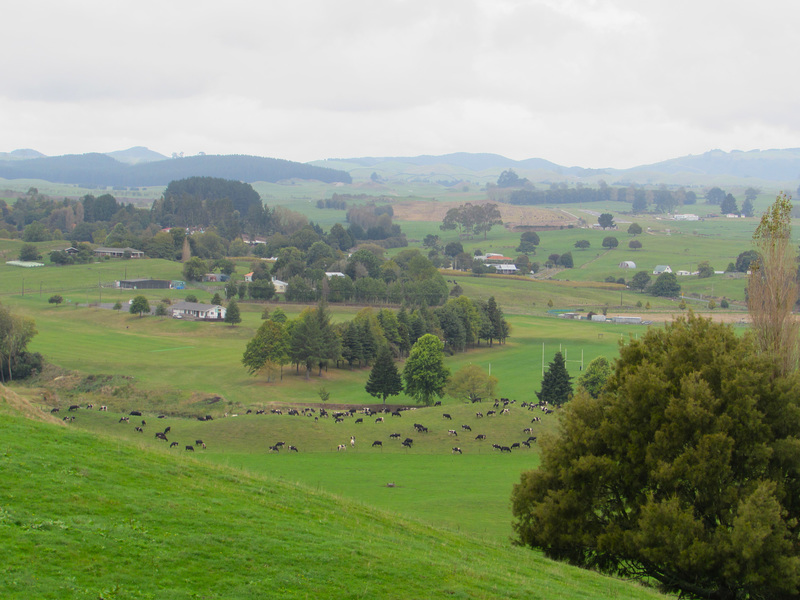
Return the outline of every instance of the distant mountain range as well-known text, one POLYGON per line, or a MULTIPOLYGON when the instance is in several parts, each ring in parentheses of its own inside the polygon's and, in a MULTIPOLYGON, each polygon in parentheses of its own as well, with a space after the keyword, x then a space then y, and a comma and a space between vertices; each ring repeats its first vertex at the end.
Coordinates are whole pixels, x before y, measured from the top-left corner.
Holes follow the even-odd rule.
POLYGON ((345 171, 279 159, 239 155, 201 155, 188 157, 168 158, 140 147, 106 154, 95 153, 46 157, 32 150, 16 151, 0 156, 0 179, 38 179, 52 182, 94 186, 123 186, 127 187, 166 186, 172 181, 195 176, 219 177, 251 183, 259 181, 272 182, 293 179, 317 180, 330 183, 336 182, 351 183, 351 176, 345 171))
POLYGON ((273 182, 289 179, 304 179, 348 183, 354 180, 369 180, 373 173, 385 179, 439 183, 470 181, 485 183, 496 180, 501 171, 511 169, 534 182, 582 181, 588 184, 603 180, 610 185, 645 184, 700 185, 720 184, 763 185, 780 185, 795 188, 800 177, 800 148, 725 152, 713 150, 700 155, 691 155, 627 169, 589 169, 577 166, 566 167, 541 158, 515 160, 491 153, 460 153, 406 157, 366 157, 323 160, 301 163, 278 159, 239 155, 204 155, 169 158, 142 146, 120 151, 48 157, 32 149, 23 149, 0 153, 0 179, 38 179, 61 183, 133 187, 166 185, 171 181, 192 176, 210 176, 234 179, 251 183, 259 181, 273 182))
POLYGON ((691 155, 627 169, 590 169, 577 166, 567 167, 539 158, 515 160, 495 154, 458 153, 435 156, 330 159, 311 163, 348 171, 355 179, 370 175, 370 171, 390 177, 442 179, 453 178, 473 179, 474 175, 496 180, 498 173, 505 169, 514 169, 517 174, 534 182, 573 180, 594 181, 601 179, 610 184, 623 185, 631 183, 648 184, 706 185, 723 181, 745 185, 756 185, 769 182, 787 184, 800 180, 800 148, 727 152, 719 150, 713 150, 700 155, 691 155))

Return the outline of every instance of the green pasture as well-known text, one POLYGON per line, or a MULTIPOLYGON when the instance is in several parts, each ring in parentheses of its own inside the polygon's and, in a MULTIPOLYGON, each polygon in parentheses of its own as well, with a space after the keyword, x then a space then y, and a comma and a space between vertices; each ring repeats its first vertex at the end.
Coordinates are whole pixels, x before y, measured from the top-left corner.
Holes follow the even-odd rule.
MULTIPOLYGON (((126 599, 253 598, 417 598, 440 597, 502 599, 556 598, 573 599, 662 597, 651 590, 543 559, 539 554, 468 533, 453 533, 445 526, 436 526, 290 481, 284 477, 258 474, 233 467, 204 464, 185 452, 176 456, 117 438, 77 431, 20 417, 0 400, 0 466, 4 475, 0 493, 0 529, 3 539, 3 560, 0 566, 0 597, 11 600, 34 598, 126 599)), ((300 470, 309 464, 298 455, 280 457, 300 470)), ((405 486, 386 491, 413 492, 413 482, 405 486)))
MULTIPOLYGON (((330 367, 319 375, 316 369, 308 379, 302 369, 299 374, 290 364, 284 367, 282 380, 267 383, 264 376, 251 377, 240 363, 246 345, 260 324, 263 305, 243 304, 243 324, 233 327, 220 323, 194 322, 147 316, 142 317, 100 308, 48 305, 46 295, 9 298, 22 313, 35 318, 39 332, 30 345, 31 350, 41 352, 51 362, 61 367, 91 374, 117 374, 131 376, 141 388, 153 394, 153 402, 159 402, 158 394, 175 394, 185 399, 195 393, 203 395, 220 395, 230 407, 264 406, 279 402, 319 403, 318 390, 322 385, 331 392, 331 403, 366 404, 376 401, 363 390, 369 370, 330 367)), ((618 340, 644 332, 644 326, 569 322, 562 319, 508 314, 513 336, 505 344, 483 345, 445 359, 452 371, 471 362, 480 364, 499 378, 497 395, 531 401, 535 387, 540 384, 542 358, 547 365, 560 347, 565 351, 574 376, 578 376, 581 353, 585 364, 597 355, 616 356, 618 340)), ((358 308, 342 308, 331 305, 335 320, 351 319, 358 308)), ((414 404, 410 398, 400 395, 395 402, 414 404)), ((293 316, 302 307, 293 307, 288 313, 293 316)))
POLYGON ((519 401, 509 405, 508 415, 488 403, 450 405, 402 411, 399 418, 382 413, 383 421, 359 413, 338 423, 330 417, 288 415, 286 405, 282 414, 233 413, 208 421, 170 416, 159 418, 156 412, 145 410, 143 417, 131 417, 129 422, 118 421, 125 412, 86 410, 59 413, 77 417, 70 427, 89 430, 170 454, 184 454, 186 445, 195 446, 196 457, 299 483, 457 531, 465 531, 503 543, 512 535, 509 501, 512 485, 519 481, 520 472, 538 466, 537 442, 531 442, 530 448, 521 445, 510 454, 494 450, 491 444, 506 445, 527 441, 530 435, 541 436, 555 429, 558 416, 524 408, 519 401), (169 427, 168 441, 179 443, 175 449, 153 435, 169 427), (270 447, 281 440, 287 444, 283 451, 272 453, 270 447), (410 449, 402 447, 401 441, 409 436, 414 442, 410 449), (417 433, 414 422, 429 428, 427 433, 417 433), (285 451, 289 444, 299 448, 298 454, 285 451), (452 454, 452 447, 460 447, 463 454, 452 454), (207 446, 203 449, 195 443, 200 438, 207 446), (400 439, 390 438, 391 433, 400 433, 400 439), (347 447, 343 452, 336 449, 341 443, 347 447), (486 435, 486 440, 476 440, 478 434, 486 435), (452 420, 442 417, 446 410, 452 420), (534 429, 532 434, 522 431, 527 428, 534 429), (372 446, 377 439, 382 446, 372 446))

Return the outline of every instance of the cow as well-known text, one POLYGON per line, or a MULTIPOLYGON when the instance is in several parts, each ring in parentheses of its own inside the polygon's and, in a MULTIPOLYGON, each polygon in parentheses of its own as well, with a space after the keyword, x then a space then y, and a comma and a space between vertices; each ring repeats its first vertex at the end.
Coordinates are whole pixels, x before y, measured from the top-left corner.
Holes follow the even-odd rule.
POLYGON ((462 430, 467 431, 472 431, 470 426, 465 424, 464 424, 460 427, 462 427, 462 430))
POLYGON ((194 451, 194 447, 190 445, 186 445, 185 448, 186 451, 194 451))
POLYGON ((346 451, 346 445, 342 444, 339 444, 337 447, 337 451, 346 451))
POLYGON ((441 406, 441 401, 436 401, 434 404, 435 408, 437 406, 441 406))
POLYGON ((375 423, 382 422, 384 422, 384 418, 382 417, 378 417, 375 419, 375 423))
POLYGON ((105 405, 101 405, 99 409, 99 411, 107 411, 108 409, 109 408, 105 405))
POLYGON ((272 452, 279 452, 279 447, 275 445, 271 446, 269 446, 269 451, 272 452))
POLYGON ((454 430, 448 430, 448 435, 455 436, 457 437, 458 435, 456 431, 454 430))
POLYGON ((376 440, 372 443, 372 447, 378 446, 382 447, 382 441, 378 440, 376 440))
POLYGON ((125 422, 125 423, 129 422, 129 417, 121 417, 118 422, 121 423, 125 422))
POLYGON ((196 445, 202 445, 203 443, 204 442, 200 439, 197 439, 195 442, 196 445))
POLYGON ((130 416, 142 416, 142 413, 139 411, 134 410, 129 413, 130 416))
POLYGON ((363 423, 363 418, 357 418, 355 421, 356 424, 363 423))
POLYGON ((204 450, 207 448, 205 443, 202 443, 201 445, 204 450))
POLYGON ((173 442, 170 444, 170 448, 177 447, 178 447, 178 442, 173 442))
POLYGON ((165 433, 160 432, 156 432, 155 434, 155 438, 157 439, 161 439, 165 441, 169 441, 168 440, 165 433))
POLYGON ((401 434, 397 433, 393 433, 389 435, 390 438, 395 439, 399 439, 401 436, 401 434))
POLYGON ((350 443, 351 447, 354 447, 356 441, 354 436, 351 436, 350 443))
POLYGON ((136 433, 137 432, 143 433, 143 429, 141 427, 137 426, 135 428, 136 433))
POLYGON ((79 405, 75 404, 74 405, 70 405, 68 409, 70 411, 77 411, 80 407, 79 405))
POLYGON ((526 441, 522 442, 522 445, 528 447, 526 448, 531 448, 530 443, 531 442, 526 441))
POLYGON ((501 453, 504 452, 506 452, 511 453, 511 448, 507 446, 501 446, 500 449, 501 453))
POLYGON ((413 443, 413 439, 409 438, 406 438, 402 443, 402 445, 410 447, 413 443))
POLYGON ((477 440, 484 440, 486 439, 486 435, 484 434, 479 434, 474 438, 477 440))
POLYGON ((450 420, 452 419, 451 415, 447 413, 443 413, 443 415, 442 415, 444 419, 450 420))
POLYGON ((510 413, 510 409, 506 408, 503 408, 501 414, 508 414, 510 413))
POLYGON ((94 405, 90 403, 91 404, 87 404, 86 408, 89 409, 93 409, 94 407, 94 405))
POLYGON ((277 447, 281 447, 285 445, 285 442, 283 441, 278 441, 280 442, 276 442, 275 445, 277 447))
POLYGON ((538 439, 537 438, 536 436, 529 436, 528 440, 526 441, 530 442, 534 442, 538 439))
POLYGON ((169 433, 171 430, 171 426, 167 426, 164 431, 164 434, 169 433))
POLYGON ((288 451, 292 452, 290 451, 298 452, 298 451, 297 447, 293 446, 294 445, 289 445, 288 447, 288 451))
POLYGON ((400 412, 398 411, 393 411, 392 413, 391 411, 391 416, 394 417, 400 417, 402 416, 400 412))
POLYGON ((52 413, 56 413, 60 411, 60 409, 58 408, 53 408, 49 411, 52 413))
POLYGON ((482 412, 476 412, 476 418, 483 418, 483 416, 482 412))
POLYGON ((453 447, 451 452, 454 454, 456 454, 454 453, 462 454, 462 451, 460 447, 453 447))
POLYGON ((514 448, 520 448, 520 444, 518 443, 513 443, 511 446, 512 450, 514 448))
POLYGON ((496 411, 492 410, 488 411, 487 412, 487 417, 491 416, 495 416, 496 415, 496 411))

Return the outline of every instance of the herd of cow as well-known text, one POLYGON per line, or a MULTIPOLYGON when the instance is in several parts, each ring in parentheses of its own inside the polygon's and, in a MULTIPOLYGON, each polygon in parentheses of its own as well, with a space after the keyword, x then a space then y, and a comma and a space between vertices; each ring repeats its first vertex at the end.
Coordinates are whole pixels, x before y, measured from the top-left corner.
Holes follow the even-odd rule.
MULTIPOLYGON (((135 410, 130 412, 127 416, 120 417, 118 423, 130 423, 130 417, 143 417, 143 412, 135 410)), ((196 439, 194 445, 186 444, 184 447, 186 451, 195 452, 195 446, 203 449, 207 448, 206 444, 200 439, 196 439)), ((166 434, 171 433, 171 426, 167 426, 163 431, 159 431, 155 433, 155 438, 165 442, 169 442, 166 434)), ((135 426, 134 430, 138 433, 144 433, 147 423, 145 419, 141 419, 141 425, 135 426)), ((68 411, 71 412, 77 411, 81 408, 80 405, 74 404, 69 406, 68 411)), ((214 419, 209 415, 197 418, 204 421, 214 419)), ((63 418, 64 421, 75 421, 75 416, 68 416, 63 418)), ((170 448, 177 448, 180 444, 174 441, 170 443, 170 448)), ((56 407, 50 410, 51 414, 59 413, 60 409, 56 407)), ((103 405, 97 410, 104 411, 108 410, 107 406, 103 405)), ((94 408, 94 404, 87 404, 86 409, 90 410, 94 408)), ((157 419, 163 419, 166 415, 159 415, 157 419)))
MULTIPOLYGON (((313 417, 316 422, 321 418, 332 418, 335 423, 342 423, 347 417, 355 417, 353 424, 362 424, 365 418, 374 418, 374 423, 384 423, 386 413, 393 417, 402 417, 402 412, 416 409, 402 407, 395 410, 386 408, 373 412, 369 407, 361 408, 351 408, 341 411, 329 411, 320 407, 318 414, 316 409, 307 407, 300 410, 290 409, 285 413, 289 415, 313 417)), ((526 440, 505 445, 493 443, 492 448, 502 453, 511 453, 513 449, 531 448, 531 443, 536 441, 537 437, 530 434, 526 440)), ((494 401, 494 410, 487 411, 486 417, 510 414, 511 406, 517 401, 502 398, 494 401)), ((529 410, 540 410, 549 415, 552 411, 546 403, 531 403, 521 402, 521 408, 529 410)), ((349 443, 338 444, 336 448, 337 452, 346 451, 349 445, 353 450, 356 446, 356 436, 350 436, 349 443)), ((428 434, 429 428, 419 423, 413 423, 413 430, 419 434, 428 434)), ((399 444, 408 450, 414 445, 414 438, 406 437, 399 444)), ((279 452, 286 442, 279 442, 269 447, 269 452, 279 452)), ((374 440, 369 447, 383 449, 384 440, 374 440)), ((399 441, 403 434, 396 432, 389 434, 390 441, 399 441)), ((463 454, 463 449, 458 446, 453 446, 451 450, 452 454, 463 454)), ((472 431, 472 427, 467 424, 461 424, 462 433, 472 431)), ((474 439, 478 441, 487 441, 486 434, 477 434, 474 439)), ((458 437, 458 431, 450 428, 447 432, 449 436, 458 437)), ((271 413, 277 415, 285 414, 281 409, 271 409, 271 413)), ((442 413, 442 420, 452 420, 450 413, 442 413)), ((523 429, 523 433, 532 434, 534 430, 530 427, 523 429)), ((476 412, 475 415, 478 420, 484 417, 483 412, 476 412)), ((530 422, 534 423, 540 421, 542 417, 536 416, 530 422)), ((266 410, 257 410, 254 414, 265 414, 266 410)), ((288 450, 298 452, 297 448, 290 445, 288 450)), ((247 414, 254 412, 248 409, 247 414)))
MULTIPOLYGON (((404 411, 416 410, 415 408, 403 407, 392 410, 386 408, 373 412, 369 407, 355 408, 339 411, 329 411, 324 408, 305 407, 300 409, 292 408, 286 410, 286 415, 313 417, 316 422, 321 418, 331 418, 336 424, 355 416, 354 424, 362 424, 365 418, 374 418, 375 423, 383 423, 386 413, 392 418, 401 418, 404 411)), ((507 444, 491 443, 492 448, 502 453, 511 453, 513 449, 529 448, 536 439, 532 427, 523 428, 523 434, 530 434, 526 440, 507 444)), ((486 417, 510 414, 511 406, 517 401, 502 398, 494 400, 494 410, 486 411, 486 417)), ((299 452, 297 447, 281 440, 269 446, 269 452, 280 452, 283 448, 290 452, 299 452)), ((529 410, 540 410, 548 414, 553 411, 544 403, 531 403, 521 402, 521 408, 529 410)), ((164 430, 155 432, 155 438, 170 443, 170 448, 176 448, 180 446, 178 442, 170 442, 166 434, 171 434, 171 427, 167 426, 164 430)), ((185 451, 195 452, 195 447, 206 449, 206 445, 200 438, 192 444, 184 444, 185 451)), ((142 412, 134 410, 119 419, 119 423, 129 423, 131 417, 143 417, 142 412)), ((429 428, 419 423, 413 423, 413 431, 418 434, 429 434, 429 428)), ((414 438, 406 437, 399 444, 408 450, 414 445, 414 438)), ((399 441, 404 435, 395 431, 388 436, 390 441, 399 441)), ((141 418, 141 424, 135 427, 135 432, 144 433, 147 422, 141 418)), ((247 410, 245 414, 267 414, 265 409, 247 410)), ((383 440, 374 440, 370 447, 383 449, 383 440)), ((462 435, 466 432, 472 433, 472 427, 468 424, 461 424, 462 435)), ((459 431, 455 429, 447 429, 447 436, 458 437, 459 431)), ((487 441, 486 434, 477 434, 474 439, 479 442, 487 441)), ((349 445, 353 450, 356 446, 356 436, 350 435, 349 445)), ((454 454, 463 454, 462 448, 454 445, 450 452, 454 454)), ((272 415, 284 415, 283 409, 270 409, 272 415)), ((205 415, 196 418, 201 421, 213 420, 212 415, 205 415)), ((451 414, 442 412, 442 420, 452 421, 451 414)), ((80 410, 80 405, 69 405, 68 412, 80 410)), ((346 451, 348 444, 338 444, 337 451, 346 451)), ((483 419, 485 415, 481 412, 475 412, 475 419, 483 419)), ((542 419, 539 415, 530 420, 532 424, 542 419)), ((63 419, 68 422, 74 420, 75 416, 68 416, 63 419)), ((99 406, 99 411, 108 411, 107 406, 99 406)), ((59 413, 59 408, 52 408, 50 413, 59 413)), ((86 409, 94 409, 94 404, 87 404, 86 409)), ((159 420, 166 417, 158 415, 159 420)))

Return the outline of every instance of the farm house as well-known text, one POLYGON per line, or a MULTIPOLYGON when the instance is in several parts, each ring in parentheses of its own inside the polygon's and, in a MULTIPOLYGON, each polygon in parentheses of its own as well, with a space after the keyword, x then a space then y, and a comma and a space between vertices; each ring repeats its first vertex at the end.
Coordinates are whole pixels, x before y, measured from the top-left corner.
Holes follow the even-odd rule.
POLYGON ((198 320, 221 320, 225 318, 226 310, 224 306, 190 302, 177 302, 170 307, 173 318, 184 318, 198 320))

